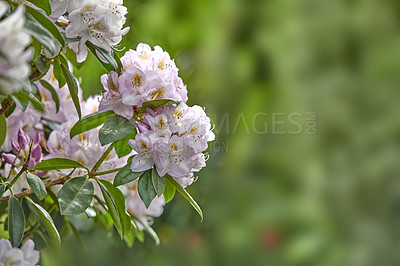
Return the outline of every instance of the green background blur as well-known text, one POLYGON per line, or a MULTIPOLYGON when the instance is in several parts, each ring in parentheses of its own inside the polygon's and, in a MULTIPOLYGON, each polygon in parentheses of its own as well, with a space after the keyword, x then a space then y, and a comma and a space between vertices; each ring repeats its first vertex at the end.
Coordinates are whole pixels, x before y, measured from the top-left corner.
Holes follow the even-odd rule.
MULTIPOLYGON (((178 193, 153 226, 161 238, 161 246, 156 247, 149 235, 143 244, 136 242, 132 249, 127 248, 125 243, 99 226, 92 229, 81 224, 82 239, 88 249, 79 249, 73 237, 66 241, 65 253, 49 255, 46 259, 73 265, 314 265, 384 266, 400 265, 400 148, 400 2, 396 0, 272 0, 268 1, 242 0, 146 0, 124 0, 129 12, 127 22, 131 29, 120 46, 133 49, 141 42, 160 46, 174 58, 189 92, 189 104, 205 106, 215 125, 216 141, 209 148, 210 159, 195 184, 188 189, 203 209, 205 217, 203 224, 188 203, 178 193), (290 134, 293 125, 287 118, 292 112, 299 113, 294 119, 303 125, 300 134, 290 134), (283 135, 273 131, 273 113, 283 113, 278 118, 286 124, 277 126, 283 135), (310 122, 308 112, 314 112, 317 118, 310 122), (309 125, 315 134, 308 134, 309 125)), ((98 77, 104 71, 93 57, 74 74, 82 77, 85 96, 100 92, 101 86, 98 77)))

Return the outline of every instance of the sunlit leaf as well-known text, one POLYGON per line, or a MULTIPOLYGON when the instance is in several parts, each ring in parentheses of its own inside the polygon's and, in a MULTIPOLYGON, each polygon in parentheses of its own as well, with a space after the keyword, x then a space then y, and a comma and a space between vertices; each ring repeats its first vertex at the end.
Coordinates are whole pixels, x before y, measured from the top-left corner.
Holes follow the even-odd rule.
POLYGON ((116 115, 113 111, 106 111, 104 112, 99 112, 93 113, 84 117, 75 124, 72 128, 70 132, 70 138, 72 138, 77 135, 84 132, 97 127, 101 125, 110 118, 116 115))

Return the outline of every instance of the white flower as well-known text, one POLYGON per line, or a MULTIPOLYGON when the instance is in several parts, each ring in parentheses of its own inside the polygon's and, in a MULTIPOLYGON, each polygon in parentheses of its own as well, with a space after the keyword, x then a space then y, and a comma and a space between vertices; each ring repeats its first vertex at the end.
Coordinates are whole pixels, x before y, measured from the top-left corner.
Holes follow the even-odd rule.
POLYGON ((34 243, 30 238, 25 242, 20 249, 12 246, 9 240, 5 239, 0 239, 0 265, 8 266, 33 266, 38 265, 40 257, 40 252, 34 249, 34 243))
MULTIPOLYGON (((23 83, 28 82, 28 78, 31 70, 29 63, 33 55, 33 48, 27 49, 26 48, 31 42, 31 36, 24 27, 25 23, 25 9, 21 4, 13 13, 0 22, 0 94, 11 94, 21 90, 23 83)), ((5 2, 0 2, 0 17, 4 15, 7 9, 5 7, 5 2)))
POLYGON ((77 54, 77 59, 79 63, 85 60, 87 55, 88 49, 85 45, 87 40, 109 52, 112 52, 112 48, 119 44, 122 39, 122 35, 124 35, 129 31, 129 27, 123 28, 123 26, 126 20, 127 9, 123 5, 123 0, 86 0, 84 1, 72 1, 71 5, 74 6, 79 3, 75 10, 71 11, 68 16, 70 23, 66 28, 66 36, 69 38, 81 38, 79 43, 76 42, 69 45, 77 54))

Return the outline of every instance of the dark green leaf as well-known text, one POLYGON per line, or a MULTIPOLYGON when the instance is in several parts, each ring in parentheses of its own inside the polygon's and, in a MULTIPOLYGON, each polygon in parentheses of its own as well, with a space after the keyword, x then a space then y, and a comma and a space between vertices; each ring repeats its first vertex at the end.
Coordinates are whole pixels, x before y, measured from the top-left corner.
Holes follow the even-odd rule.
POLYGON ((131 163, 129 163, 123 167, 116 175, 114 179, 113 184, 114 186, 118 186, 126 184, 140 177, 144 172, 132 172, 130 168, 131 163))
POLYGON ((33 37, 43 45, 52 55, 56 55, 56 48, 55 41, 51 33, 30 14, 26 12, 26 27, 32 36, 33 37))
POLYGON ((41 25, 43 25, 59 43, 62 47, 63 46, 65 45, 65 41, 62 35, 55 24, 51 22, 48 18, 38 11, 28 6, 26 6, 26 11, 32 15, 41 25))
POLYGON ((35 64, 38 70, 43 74, 47 73, 48 69, 48 66, 44 60, 42 56, 40 56, 35 62, 35 64))
POLYGON ((77 112, 78 114, 80 120, 81 118, 81 111, 80 102, 78 96, 78 84, 75 78, 72 74, 68 69, 67 67, 62 64, 61 67, 61 71, 68 85, 68 88, 77 112))
POLYGON ((15 247, 17 247, 20 243, 22 239, 24 233, 25 225, 25 218, 22 207, 21 206, 19 202, 16 198, 12 196, 9 200, 8 207, 8 230, 10 238, 11 244, 15 247))
POLYGON ((113 111, 106 111, 104 112, 99 112, 93 113, 84 117, 75 124, 72 128, 70 132, 70 138, 72 138, 77 135, 84 132, 97 127, 101 125, 110 118, 116 115, 113 111))
POLYGON ((81 177, 76 177, 69 180, 63 185, 58 194, 58 199, 60 207, 60 211, 61 215, 76 215, 81 213, 85 211, 89 207, 93 197, 94 189, 93 183, 86 177, 80 176, 81 177))
POLYGON ((30 102, 31 102, 35 109, 41 112, 44 112, 44 109, 42 105, 36 98, 30 97, 29 98, 30 102))
POLYGON ((48 16, 51 14, 51 8, 50 4, 48 0, 27 0, 36 6, 37 7, 45 11, 48 16))
POLYGON ((59 88, 62 88, 65 84, 66 82, 64 76, 62 75, 61 68, 60 64, 58 60, 54 60, 53 63, 53 73, 59 84, 59 88))
POLYGON ((126 213, 125 206, 125 198, 122 193, 119 189, 114 187, 111 183, 105 180, 98 180, 98 182, 100 182, 102 191, 108 191, 108 195, 107 193, 103 193, 104 198, 105 197, 110 195, 113 203, 114 201, 114 205, 110 206, 106 205, 109 207, 107 208, 114 207, 115 207, 118 215, 118 218, 120 226, 120 231, 121 239, 125 237, 130 231, 132 226, 131 223, 131 217, 126 213))
POLYGON ((118 65, 116 61, 112 55, 102 48, 95 45, 90 42, 86 42, 86 45, 91 51, 103 66, 108 72, 110 71, 114 71, 118 69, 118 65), (108 63, 103 62, 103 60, 98 56, 97 51, 101 56, 105 57, 104 58, 108 63))
POLYGON ((41 227, 47 231, 53 243, 57 245, 59 247, 61 243, 61 241, 59 233, 50 214, 43 208, 39 205, 35 203, 29 198, 27 198, 28 200, 28 205, 30 210, 33 214, 39 223, 41 227))
POLYGON ((143 113, 146 112, 146 108, 149 107, 154 110, 165 105, 169 105, 176 104, 178 105, 181 102, 173 99, 155 99, 157 100, 152 100, 144 102, 141 108, 141 110, 143 113))
POLYGON ((161 196, 163 193, 165 189, 166 178, 164 177, 160 177, 157 172, 155 167, 153 167, 152 170, 152 180, 153 186, 157 194, 157 196, 161 196))
POLYGON ((116 52, 117 51, 114 51, 113 56, 116 62, 117 62, 117 67, 118 65, 117 71, 118 75, 120 75, 123 67, 122 66, 122 62, 121 64, 120 58, 116 52))
POLYGON ((166 181, 166 184, 165 189, 163 195, 164 195, 165 203, 167 203, 171 201, 174 198, 176 190, 175 186, 170 182, 166 181))
POLYGON ((36 170, 47 171, 65 169, 79 168, 83 168, 89 171, 87 168, 78 162, 69 159, 63 158, 52 158, 40 162, 34 166, 36 167, 33 168, 34 172, 36 170))
POLYGON ((6 119, 4 114, 1 114, 0 117, 0 147, 1 147, 5 140, 7 133, 7 124, 6 119))
POLYGON ((41 179, 37 176, 29 172, 27 172, 27 175, 26 175, 29 186, 30 186, 35 194, 39 199, 39 200, 43 200, 46 196, 47 194, 46 190, 45 185, 42 179, 41 179))
POLYGON ((116 142, 114 148, 119 158, 120 158, 129 154, 132 150, 132 148, 129 144, 129 140, 131 139, 135 139, 136 134, 137 134, 136 130, 133 130, 127 137, 116 142))
POLYGON ((53 101, 55 102, 56 108, 56 112, 58 112, 60 107, 60 101, 59 96, 55 89, 54 88, 48 81, 44 80, 40 80, 41 85, 45 88, 51 93, 53 101))
POLYGON ((203 215, 202 211, 200 207, 187 191, 178 184, 170 175, 166 175, 167 181, 171 183, 174 187, 175 185, 176 190, 178 190, 190 203, 199 214, 201 218, 201 222, 203 219, 203 215))
POLYGON ((11 97, 12 99, 19 108, 23 111, 25 111, 29 104, 30 100, 30 99, 29 95, 25 92, 21 91, 21 92, 14 93, 11 97))
POLYGON ((149 207, 153 199, 155 198, 156 194, 152 181, 152 169, 148 169, 150 170, 145 171, 140 177, 138 181, 138 189, 139 195, 142 200, 147 208, 149 207))
POLYGON ((0 197, 4 194, 6 186, 4 183, 0 183, 0 197))
POLYGON ((100 128, 99 134, 99 138, 101 145, 104 145, 126 138, 135 128, 135 124, 133 120, 128 120, 125 118, 121 116, 113 116, 106 121, 101 129, 100 128))

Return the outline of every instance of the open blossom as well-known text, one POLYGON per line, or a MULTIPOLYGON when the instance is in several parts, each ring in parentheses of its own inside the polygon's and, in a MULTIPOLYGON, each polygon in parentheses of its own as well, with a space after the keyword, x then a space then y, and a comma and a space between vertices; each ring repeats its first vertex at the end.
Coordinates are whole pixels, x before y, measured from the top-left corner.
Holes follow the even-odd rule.
POLYGON ((101 79, 103 85, 106 90, 101 101, 99 110, 114 110, 114 112, 129 119, 133 116, 133 111, 132 106, 136 106, 141 107, 145 101, 160 99, 173 99, 184 102, 187 102, 187 90, 182 80, 178 75, 178 69, 173 61, 167 52, 163 51, 161 47, 156 46, 153 51, 149 45, 141 43, 137 46, 136 50, 128 50, 122 58, 121 56, 121 62, 123 67, 121 76, 114 72, 103 75, 101 79))
POLYGON ((126 20, 127 9, 123 5, 123 0, 84 0, 86 1, 72 0, 68 8, 70 9, 77 8, 70 11, 67 18, 70 23, 65 30, 66 36, 69 38, 81 38, 79 42, 73 43, 69 45, 77 54, 77 59, 79 63, 85 60, 89 49, 85 46, 87 40, 109 52, 112 52, 112 48, 119 44, 123 36, 129 31, 129 27, 123 28, 126 20))
POLYGON ((21 248, 13 247, 12 246, 9 240, 5 239, 0 239, 0 265, 24 266, 34 266, 38 265, 40 257, 40 252, 34 249, 34 243, 30 238, 23 244, 21 248))
POLYGON ((193 173, 198 171, 205 166, 206 156, 203 152, 207 149, 209 141, 214 140, 215 136, 211 129, 211 124, 209 119, 202 108, 198 106, 188 107, 185 103, 180 103, 177 107, 165 106, 154 111, 148 108, 149 113, 143 116, 144 123, 137 122, 138 133, 135 139, 130 141, 130 144, 138 154, 133 158, 131 168, 132 172, 140 172, 150 169, 155 165, 158 174, 161 176, 168 174, 175 178, 182 186, 186 186, 190 184, 194 181, 194 177, 193 173))
MULTIPOLYGON (((33 55, 33 49, 26 49, 31 42, 31 37, 27 30, 24 28, 25 22, 25 8, 21 5, 11 14, 4 19, 0 21, 0 94, 10 94, 22 90, 22 84, 27 83, 31 70, 29 62, 33 55)), ((0 3, 0 18, 8 11, 8 5, 2 1, 0 3)))

